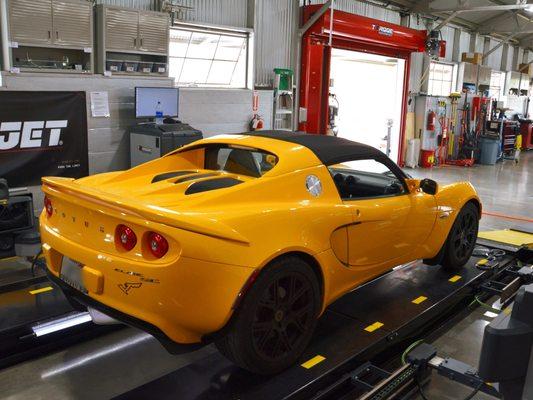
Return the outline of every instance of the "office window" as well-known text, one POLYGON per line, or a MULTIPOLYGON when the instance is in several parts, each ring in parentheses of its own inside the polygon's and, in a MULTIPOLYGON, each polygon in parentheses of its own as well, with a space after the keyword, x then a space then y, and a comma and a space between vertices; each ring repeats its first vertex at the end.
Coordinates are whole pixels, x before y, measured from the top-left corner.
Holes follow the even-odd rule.
POLYGON ((491 71, 491 77, 489 91, 489 96, 498 100, 502 100, 505 82, 505 73, 500 71, 491 71))
POLYGON ((174 78, 177 85, 188 86, 234 88, 246 88, 248 77, 247 78, 248 44, 249 38, 246 32, 235 32, 187 29, 179 27, 170 29, 169 58, 169 75, 174 78))
POLYGON ((428 94, 435 96, 448 96, 454 91, 456 79, 456 73, 454 65, 431 61, 428 82, 428 94))

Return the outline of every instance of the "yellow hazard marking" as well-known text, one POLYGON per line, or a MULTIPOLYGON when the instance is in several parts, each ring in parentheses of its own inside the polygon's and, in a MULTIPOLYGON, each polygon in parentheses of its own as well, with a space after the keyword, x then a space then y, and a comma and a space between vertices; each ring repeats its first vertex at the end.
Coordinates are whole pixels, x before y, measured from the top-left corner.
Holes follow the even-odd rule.
POLYGON ((28 292, 33 295, 34 295, 46 292, 53 290, 53 287, 49 286, 48 286, 46 287, 36 289, 28 292))
POLYGON ((379 329, 384 326, 384 324, 380 322, 375 322, 374 324, 367 326, 364 330, 371 333, 379 329))
POLYGON ((318 355, 301 364, 302 367, 308 369, 312 368, 313 367, 321 362, 325 360, 325 357, 321 356, 322 355, 318 355))
POLYGON ((483 265, 488 264, 486 263, 490 260, 486 259, 482 259, 478 261, 477 264, 478 265, 483 265))
POLYGON ((412 301, 413 304, 417 304, 417 305, 422 303, 427 300, 427 297, 423 296, 421 296, 417 298, 412 301))
POLYGON ((449 283, 450 282, 454 283, 460 280, 461 279, 463 278, 459 275, 456 275, 452 277, 449 279, 449 283))

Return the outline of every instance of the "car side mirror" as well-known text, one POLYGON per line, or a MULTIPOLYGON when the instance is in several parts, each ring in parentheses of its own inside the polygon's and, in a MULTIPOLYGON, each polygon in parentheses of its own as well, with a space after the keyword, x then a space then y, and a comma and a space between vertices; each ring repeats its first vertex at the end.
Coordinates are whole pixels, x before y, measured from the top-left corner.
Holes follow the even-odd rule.
POLYGON ((431 179, 426 178, 420 181, 420 188, 423 192, 431 195, 435 195, 437 193, 438 189, 438 183, 435 181, 431 179))

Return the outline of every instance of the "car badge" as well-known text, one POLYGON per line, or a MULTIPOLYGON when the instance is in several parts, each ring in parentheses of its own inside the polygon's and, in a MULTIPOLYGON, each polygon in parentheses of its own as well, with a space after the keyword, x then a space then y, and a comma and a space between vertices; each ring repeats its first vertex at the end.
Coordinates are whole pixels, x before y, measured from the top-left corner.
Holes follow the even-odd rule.
POLYGON ((309 193, 315 197, 318 197, 322 192, 322 187, 320 179, 317 176, 313 175, 308 175, 306 178, 306 187, 309 193))

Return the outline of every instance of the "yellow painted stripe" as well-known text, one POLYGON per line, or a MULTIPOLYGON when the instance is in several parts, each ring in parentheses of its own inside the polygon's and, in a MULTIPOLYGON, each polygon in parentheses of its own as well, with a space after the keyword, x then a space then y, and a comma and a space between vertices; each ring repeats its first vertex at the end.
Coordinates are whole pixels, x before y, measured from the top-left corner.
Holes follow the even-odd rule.
POLYGON ((380 322, 375 322, 374 324, 367 326, 364 330, 371 333, 379 329, 384 326, 384 324, 380 322))
POLYGON ((427 300, 427 297, 423 296, 421 296, 417 298, 412 301, 413 304, 417 304, 417 305, 422 303, 427 300))
POLYGON ((450 282, 454 283, 460 280, 461 279, 463 278, 460 275, 457 275, 453 276, 453 277, 449 279, 449 283, 450 282))
POLYGON ((487 259, 482 259, 478 261, 477 264, 478 265, 483 265, 487 264, 489 260, 487 259))
POLYGON ((318 355, 301 364, 302 367, 308 369, 312 368, 313 367, 321 362, 325 360, 325 357, 321 356, 322 355, 318 355))
POLYGON ((53 290, 53 287, 49 286, 48 286, 46 287, 36 289, 28 292, 33 295, 34 295, 46 292, 53 290))

